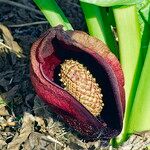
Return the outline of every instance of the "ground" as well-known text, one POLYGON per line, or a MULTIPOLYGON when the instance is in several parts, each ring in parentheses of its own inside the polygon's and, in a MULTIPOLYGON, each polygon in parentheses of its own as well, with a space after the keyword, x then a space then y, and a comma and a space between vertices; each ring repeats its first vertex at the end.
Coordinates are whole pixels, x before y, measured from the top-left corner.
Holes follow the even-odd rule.
MULTIPOLYGON (((17 0, 13 1, 7 0, 0 0, 0 42, 2 43, 0 46, 0 101, 4 101, 4 103, 0 105, 0 149, 5 150, 15 150, 19 149, 30 150, 32 149, 39 150, 43 149, 48 150, 58 149, 73 150, 78 150, 87 149, 91 150, 106 149, 111 149, 112 147, 108 145, 107 141, 100 142, 100 140, 86 143, 83 139, 78 138, 72 130, 61 121, 57 115, 52 113, 48 106, 40 100, 40 99, 36 94, 32 86, 30 79, 29 69, 30 59, 30 49, 33 42, 45 31, 50 27, 49 23, 47 22, 45 18, 36 6, 32 0, 17 0)), ((86 24, 78 0, 70 0, 68 3, 68 0, 57 0, 58 3, 71 23, 75 29, 80 30, 87 31, 86 24)), ((143 133, 132 136, 122 147, 118 149, 142 149, 147 145, 143 146, 143 139, 148 143, 148 138, 147 133, 143 133), (136 147, 132 145, 140 145, 136 147)))

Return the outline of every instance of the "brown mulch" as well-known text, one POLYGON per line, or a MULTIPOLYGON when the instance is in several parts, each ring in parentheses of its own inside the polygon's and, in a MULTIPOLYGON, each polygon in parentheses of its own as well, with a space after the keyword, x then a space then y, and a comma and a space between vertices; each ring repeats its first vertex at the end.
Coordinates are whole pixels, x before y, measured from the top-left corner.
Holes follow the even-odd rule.
MULTIPOLYGON (((30 61, 29 57, 30 53, 30 48, 32 44, 43 32, 47 30, 50 26, 43 15, 35 5, 32 0, 17 0, 13 1, 7 0, 0 0, 0 70, 0 138, 0 150, 17 150, 21 149, 26 150, 58 150, 62 149, 67 150, 89 150, 112 149, 111 145, 107 145, 107 141, 99 141, 101 140, 86 143, 83 139, 78 138, 75 133, 73 133, 71 129, 60 121, 59 116, 53 114, 47 105, 41 101, 39 97, 36 94, 33 88, 30 80, 29 69, 30 61), (6 25, 8 28, 7 30, 6 25)), ((78 0, 57 0, 58 3, 71 23, 75 29, 87 31, 87 29, 81 8, 80 7, 78 0)), ((119 149, 123 150, 138 149, 144 149, 150 142, 150 133, 144 133, 140 134, 134 135, 123 145, 119 149)))

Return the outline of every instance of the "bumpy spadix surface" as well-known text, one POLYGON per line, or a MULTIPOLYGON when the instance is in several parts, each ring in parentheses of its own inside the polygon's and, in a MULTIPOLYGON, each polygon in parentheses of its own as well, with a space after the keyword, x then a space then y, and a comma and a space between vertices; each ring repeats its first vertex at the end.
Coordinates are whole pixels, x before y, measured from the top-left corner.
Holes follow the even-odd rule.
POLYGON ((61 74, 60 72, 61 81, 64 85, 66 90, 73 96, 88 110, 95 116, 99 115, 104 105, 102 98, 101 88, 99 86, 96 82, 96 80, 88 70, 81 64, 77 61, 71 60, 64 60, 66 61, 62 64, 61 65, 61 74))

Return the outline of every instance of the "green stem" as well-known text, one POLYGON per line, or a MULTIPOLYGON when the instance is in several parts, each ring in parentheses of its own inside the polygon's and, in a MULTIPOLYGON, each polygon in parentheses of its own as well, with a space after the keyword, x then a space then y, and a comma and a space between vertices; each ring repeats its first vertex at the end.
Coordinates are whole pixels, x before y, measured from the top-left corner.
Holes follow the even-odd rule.
POLYGON ((73 30, 73 29, 67 18, 65 16, 63 12, 57 4, 55 0, 33 0, 37 5, 43 13, 49 22, 51 26, 63 25, 64 26, 64 30, 73 30))
POLYGON ((150 114, 150 76, 149 78, 150 70, 150 44, 149 42, 149 46, 145 61, 142 72, 138 87, 134 102, 134 104, 132 108, 132 112, 130 116, 129 126, 128 129, 128 133, 132 133, 146 131, 150 130, 150 118, 149 120, 150 114))
MULTIPOLYGON (((145 24, 142 37, 142 47, 141 45, 142 50, 144 53, 145 62, 144 63, 143 68, 140 79, 136 94, 133 107, 132 106, 132 111, 130 117, 129 125, 128 129, 128 133, 132 133, 144 131, 150 130, 150 118, 149 120, 150 114, 150 80, 149 76, 150 72, 149 66, 150 68, 150 23, 149 25, 147 21, 145 24)), ((150 20, 150 15, 149 16, 149 18, 147 18, 148 21, 150 20)), ((150 13, 150 9, 149 11, 149 15, 150 13)))
POLYGON ((116 22, 118 36, 119 40, 120 58, 122 66, 124 72, 125 80, 126 102, 126 108, 125 112, 123 129, 119 137, 115 140, 116 144, 119 144, 125 141, 127 137, 127 130, 131 111, 133 103, 134 103, 134 99, 138 83, 140 76, 140 71, 142 67, 142 63, 140 57, 140 51, 141 41, 140 28, 137 11, 135 5, 131 6, 129 6, 123 7, 113 8, 115 18, 116 22))
POLYGON ((81 6, 83 10, 85 17, 89 32, 92 36, 96 37, 102 41, 106 44, 107 44, 111 51, 117 56, 119 55, 118 53, 117 46, 115 40, 115 39, 111 30, 111 27, 109 23, 107 13, 105 9, 105 8, 100 7, 90 4, 82 2, 81 1, 81 6))
POLYGON ((142 51, 142 56, 143 62, 144 62, 148 49, 149 42, 150 38, 150 24, 149 24, 145 22, 144 25, 144 27, 142 35, 141 47, 142 51))

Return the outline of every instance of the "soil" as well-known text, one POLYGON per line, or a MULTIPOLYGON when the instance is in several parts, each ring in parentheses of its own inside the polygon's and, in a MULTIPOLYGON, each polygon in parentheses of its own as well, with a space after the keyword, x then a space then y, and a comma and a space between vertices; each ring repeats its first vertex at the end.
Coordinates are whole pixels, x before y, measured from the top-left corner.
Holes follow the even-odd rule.
MULTIPOLYGON (((32 149, 39 150, 45 149, 46 150, 57 150, 61 149, 70 150, 78 150, 87 149, 91 150, 100 149, 111 149, 112 147, 108 145, 108 141, 99 141, 101 140, 86 143, 84 140, 77 137, 75 133, 66 125, 61 121, 57 115, 52 113, 46 104, 42 102, 35 92, 32 86, 30 79, 29 69, 30 61, 30 49, 32 44, 41 34, 47 30, 50 26, 46 19, 39 10, 36 6, 32 0, 17 0, 13 1, 5 0, 0 0, 0 23, 8 27, 14 39, 11 43, 17 42, 21 48, 19 52, 17 50, 18 47, 10 50, 6 47, 3 49, 0 48, 0 97, 4 102, 3 107, 0 107, 0 149, 4 150, 8 149, 11 150, 24 149, 28 150, 32 149)), ((87 29, 83 14, 79 4, 79 0, 56 0, 75 29, 80 30, 87 31, 87 29)), ((0 41, 4 41, 3 35, 0 28, 0 41)), ((135 139, 138 139, 136 135, 135 139)))

